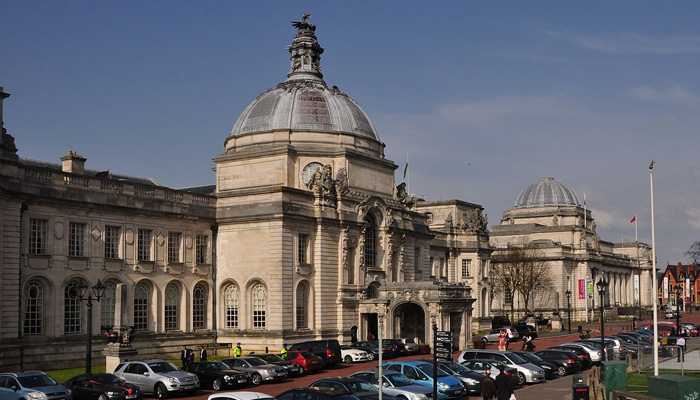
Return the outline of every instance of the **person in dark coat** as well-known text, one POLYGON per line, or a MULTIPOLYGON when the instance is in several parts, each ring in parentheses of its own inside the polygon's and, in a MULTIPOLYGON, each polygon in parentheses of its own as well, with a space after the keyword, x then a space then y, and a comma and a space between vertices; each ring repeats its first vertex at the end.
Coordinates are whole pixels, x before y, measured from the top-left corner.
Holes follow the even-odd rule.
POLYGON ((193 350, 189 349, 188 352, 188 364, 196 362, 195 361, 195 356, 193 350))
POLYGON ((188 354, 189 350, 188 350, 186 345, 183 345, 182 348, 181 355, 180 359, 181 359, 183 369, 185 369, 187 367, 189 360, 188 354))
POLYGON ((494 399, 497 395, 497 389, 495 379, 491 378, 490 373, 491 373, 490 369, 486 369, 484 378, 480 379, 480 386, 481 394, 484 400, 490 400, 494 399))
POLYGON ((497 368, 501 371, 495 379, 498 400, 509 400, 511 396, 514 392, 509 380, 504 371, 504 366, 499 364, 497 368))
POLYGON ((203 345, 200 345, 199 348, 199 353, 200 361, 207 361, 207 352, 203 345))

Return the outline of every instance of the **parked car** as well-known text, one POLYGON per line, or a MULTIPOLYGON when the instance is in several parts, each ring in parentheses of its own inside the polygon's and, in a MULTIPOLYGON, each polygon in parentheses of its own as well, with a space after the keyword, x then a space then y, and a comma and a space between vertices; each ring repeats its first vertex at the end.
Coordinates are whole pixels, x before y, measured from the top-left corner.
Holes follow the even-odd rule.
MULTIPOLYGON (((354 377, 340 377, 336 378, 325 378, 317 381, 309 385, 309 387, 326 387, 342 391, 350 392, 354 394, 362 400, 378 400, 379 396, 379 390, 370 383, 362 379, 354 377)), ((396 397, 383 393, 383 399, 390 400, 398 400, 396 397)))
POLYGON ((571 352, 578 356, 578 357, 581 362, 581 369, 585 370, 591 367, 593 363, 590 356, 588 351, 583 348, 578 346, 562 345, 558 345, 556 346, 552 346, 546 350, 560 350, 564 351, 571 352))
MULTIPOLYGON (((432 396, 432 388, 428 388, 424 386, 414 384, 411 380, 404 376, 400 373, 395 371, 388 371, 384 370, 382 374, 382 392, 394 396, 401 400, 426 400, 432 396)), ((356 372, 349 376, 365 380, 377 388, 379 387, 378 381, 374 370, 356 372)))
POLYGON ((210 387, 215 391, 219 391, 226 388, 246 386, 252 382, 251 376, 246 372, 233 369, 228 365, 222 362, 211 362, 206 361, 200 362, 189 363, 185 369, 187 371, 197 375, 200 385, 210 387))
POLYGON ((222 392, 214 394, 209 396, 207 400, 274 400, 274 397, 264 393, 259 392, 243 391, 239 391, 235 392, 222 392))
POLYGON ((0 393, 9 398, 18 398, 21 400, 72 400, 71 390, 61 385, 52 378, 40 371, 25 371, 18 373, 4 373, 0 374, 0 393))
POLYGON ((700 326, 697 325, 693 323, 683 322, 680 323, 680 324, 686 332, 687 336, 696 337, 700 336, 700 326))
POLYGON ((545 375, 543 369, 535 365, 528 362, 512 352, 506 351, 506 352, 491 350, 464 350, 458 357, 458 361, 473 359, 492 359, 498 361, 515 368, 518 370, 518 384, 523 385, 526 383, 536 383, 545 381, 545 375))
POLYGON ((520 338, 524 338, 525 336, 529 334, 532 339, 538 338, 538 334, 536 329, 534 326, 525 324, 517 324, 511 327, 518 333, 518 337, 520 338))
POLYGON ((323 361, 317 356, 314 353, 306 351, 289 351, 285 354, 287 354, 286 360, 294 363, 302 367, 302 375, 309 373, 315 373, 319 371, 323 368, 323 361))
POLYGON ((508 328, 500 328, 498 329, 493 329, 488 333, 481 337, 480 341, 481 340, 486 343, 491 342, 498 342, 501 332, 505 332, 510 342, 517 340, 518 336, 518 332, 514 329, 508 328))
POLYGON ((599 364, 602 360, 602 352, 599 346, 594 346, 589 343, 573 342, 568 343, 564 343, 561 345, 566 346, 578 347, 587 352, 590 359, 591 363, 595 364, 599 364))
MULTIPOLYGON (((672 325, 657 323, 657 332, 662 335, 666 337, 676 335, 676 329, 675 325, 676 324, 672 325)), ((647 330, 653 332, 654 328, 653 329, 653 324, 649 323, 648 324, 644 324, 639 327, 639 329, 647 330)))
POLYGON ((246 372, 250 375, 252 384, 257 385, 261 384, 263 382, 268 382, 285 379, 287 376, 286 368, 268 363, 264 360, 255 356, 243 356, 245 357, 228 358, 221 361, 233 369, 246 372))
POLYGON ((477 396, 480 395, 480 380, 484 376, 476 372, 461 364, 454 362, 449 363, 439 362, 438 367, 454 377, 461 381, 466 390, 468 395, 473 395, 477 396))
POLYGON ((429 363, 421 361, 397 361, 384 364, 383 367, 390 371, 395 371, 401 373, 408 378, 414 383, 420 385, 432 388, 434 379, 438 380, 438 397, 441 399, 456 399, 462 397, 466 391, 460 381, 439 369, 436 378, 433 374, 433 365, 429 363))
POLYGON ((282 358, 281 355, 273 354, 259 354, 256 356, 266 361, 267 363, 280 366, 284 368, 287 372, 287 377, 295 377, 303 374, 302 367, 292 362, 282 358))
MULTIPOLYGON (((379 346, 378 341, 360 341, 350 345, 350 347, 360 349, 366 351, 369 355, 371 360, 378 358, 379 352, 379 346)), ((390 358, 390 354, 388 354, 386 348, 383 354, 383 358, 390 358)), ((393 348, 391 353, 393 354, 393 348)))
POLYGON ((344 362, 346 363, 361 362, 370 360, 369 355, 366 351, 344 345, 341 345, 340 350, 341 348, 341 356, 344 362))
POLYGON ((419 353, 420 349, 420 346, 416 343, 415 342, 414 338, 399 338, 404 344, 406 350, 409 355, 419 353))
POLYGON ((186 393, 189 395, 194 395, 199 387, 200 383, 196 375, 179 369, 167 360, 146 360, 144 361, 128 361, 120 363, 114 372, 115 375, 123 379, 128 383, 138 386, 145 394, 154 394, 159 398, 164 399, 175 393, 186 393))
POLYGON ((139 400, 143 399, 143 392, 136 386, 125 382, 115 375, 108 373, 98 373, 94 374, 81 374, 70 379, 63 384, 66 388, 70 389, 74 400, 130 400, 132 399, 139 400))
POLYGON ((509 318, 506 316, 493 316, 492 319, 492 329, 497 329, 499 328, 511 326, 511 322, 509 318))
POLYGON ((275 397, 278 400, 306 400, 310 399, 319 400, 359 400, 359 398, 352 393, 346 391, 333 389, 324 387, 303 387, 286 391, 275 397))
POLYGON ((668 319, 674 319, 678 316, 680 316, 680 311, 672 310, 666 310, 665 313, 665 318, 668 319))
POLYGON ((400 339, 383 339, 383 346, 386 347, 390 347, 394 350, 395 354, 395 356, 404 356, 408 355, 408 353, 404 344, 400 339))
POLYGON ((289 350, 304 350, 309 351, 321 358, 324 368, 331 368, 342 362, 340 346, 339 341, 330 339, 331 340, 316 340, 297 343, 292 345, 289 350))
POLYGON ((557 373, 559 376, 563 376, 581 371, 582 367, 581 361, 573 352, 558 350, 548 350, 542 350, 535 353, 537 356, 556 365, 557 367, 557 373))
POLYGON ((543 360, 539 357, 532 353, 524 351, 512 351, 530 363, 540 367, 544 370, 545 375, 545 379, 553 379, 559 375, 556 374, 557 368, 553 363, 543 360))
POLYGON ((512 386, 519 386, 518 370, 514 368, 495 360, 487 359, 472 359, 459 363, 485 376, 485 370, 491 370, 491 377, 495 379, 501 372, 498 368, 499 365, 504 367, 504 373, 508 378, 512 386))

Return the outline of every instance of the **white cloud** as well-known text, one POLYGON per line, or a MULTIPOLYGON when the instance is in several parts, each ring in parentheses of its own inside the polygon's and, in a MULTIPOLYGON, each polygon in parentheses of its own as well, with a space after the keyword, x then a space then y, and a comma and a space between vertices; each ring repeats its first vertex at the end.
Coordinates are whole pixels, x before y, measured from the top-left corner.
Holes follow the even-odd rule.
POLYGON ((546 117, 570 115, 574 110, 553 96, 506 96, 484 101, 442 105, 437 109, 441 117, 449 121, 484 126, 496 121, 522 117, 546 117))
POLYGON ((674 54, 695 53, 700 52, 700 36, 694 35, 677 35, 655 36, 646 34, 630 32, 631 33, 618 33, 603 35, 570 34, 558 32, 547 32, 548 36, 558 39, 568 40, 586 49, 607 53, 638 55, 643 54, 674 54))
POLYGON ((642 100, 661 102, 672 102, 693 103, 700 102, 700 96, 694 93, 688 91, 684 88, 679 86, 675 86, 664 91, 658 91, 649 86, 632 88, 629 93, 631 97, 642 100))
POLYGON ((688 218, 687 220, 689 224, 695 228, 700 228, 700 208, 689 208, 686 212, 688 218))

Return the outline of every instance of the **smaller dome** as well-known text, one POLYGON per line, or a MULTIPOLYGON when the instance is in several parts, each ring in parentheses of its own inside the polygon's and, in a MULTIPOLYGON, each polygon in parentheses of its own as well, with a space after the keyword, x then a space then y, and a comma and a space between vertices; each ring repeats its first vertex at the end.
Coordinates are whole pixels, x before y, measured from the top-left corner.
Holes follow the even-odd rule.
POLYGON ((514 208, 529 208, 549 206, 580 206, 580 202, 575 192, 563 184, 550 177, 543 177, 537 182, 530 185, 521 192, 515 203, 514 208))

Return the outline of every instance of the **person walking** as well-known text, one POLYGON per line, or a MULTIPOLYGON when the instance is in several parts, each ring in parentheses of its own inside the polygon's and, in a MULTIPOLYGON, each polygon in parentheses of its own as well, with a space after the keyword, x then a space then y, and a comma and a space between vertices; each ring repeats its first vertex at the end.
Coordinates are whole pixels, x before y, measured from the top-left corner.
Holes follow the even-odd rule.
POLYGON ((485 375, 480 381, 480 386, 481 394, 484 400, 490 400, 494 399, 497 395, 497 389, 495 379, 491 378, 490 374, 491 372, 489 368, 484 371, 485 375))
POLYGON ((194 352, 192 349, 188 349, 188 365, 191 364, 193 364, 195 361, 195 357, 194 352))
POLYGON ((234 349, 234 353, 233 351, 234 357, 240 357, 242 356, 242 352, 241 343, 239 342, 237 342, 237 344, 235 348, 234 349))
POLYGON ((186 369, 187 366, 189 361, 188 354, 188 350, 186 345, 183 345, 182 348, 181 355, 180 359, 181 359, 183 369, 186 369))
POLYGON ((285 343, 283 343, 283 346, 280 352, 280 357, 284 360, 286 360, 287 356, 287 344, 285 343))
POLYGON ((681 362, 682 359, 684 362, 684 354, 686 346, 686 341, 684 337, 679 337, 679 338, 676 343, 679 348, 678 357, 678 358, 677 362, 681 362))
POLYGON ((499 332, 498 343, 498 350, 500 351, 504 351, 506 350, 506 346, 507 340, 506 334, 504 330, 501 330, 500 334, 499 332))
POLYGON ((199 355, 200 361, 207 361, 207 352, 203 345, 200 345, 199 348, 199 355))
POLYGON ((497 394, 497 400, 505 400, 514 399, 514 392, 509 380, 504 371, 504 365, 498 365, 498 369, 500 372, 495 379, 497 394))

